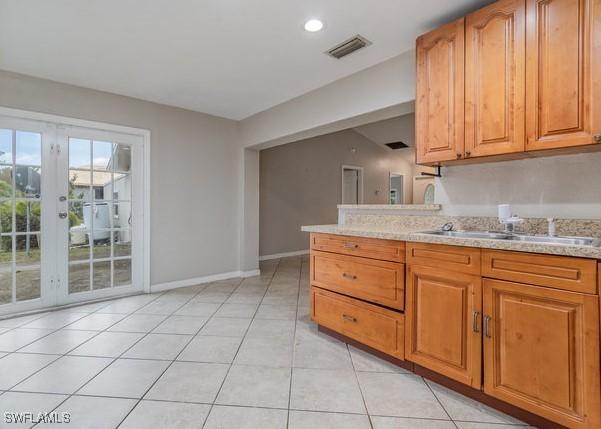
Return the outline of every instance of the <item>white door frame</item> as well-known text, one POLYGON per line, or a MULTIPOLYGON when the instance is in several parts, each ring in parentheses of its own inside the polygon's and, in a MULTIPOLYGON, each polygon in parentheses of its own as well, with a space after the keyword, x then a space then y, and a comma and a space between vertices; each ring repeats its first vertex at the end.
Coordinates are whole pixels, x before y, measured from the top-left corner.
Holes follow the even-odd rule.
POLYGON ((401 181, 401 187, 400 191, 401 195, 400 202, 399 204, 405 204, 404 198, 405 196, 405 174, 397 173, 391 171, 390 173, 389 171, 389 192, 388 199, 390 203, 390 195, 392 191, 392 186, 391 182, 393 176, 401 178, 400 183, 401 181))
POLYGON ((358 204, 363 204, 364 198, 363 182, 364 172, 364 168, 362 167, 350 165, 341 165, 341 204, 344 204, 344 190, 345 186, 344 179, 344 170, 354 170, 358 172, 358 204))
MULTIPOLYGON (((0 106, 0 116, 16 121, 23 120, 40 122, 40 128, 50 126, 57 128, 66 127, 79 127, 91 129, 101 133, 105 131, 136 136, 142 139, 139 148, 142 152, 142 170, 141 178, 143 182, 141 199, 142 199, 143 212, 137 221, 142 223, 142 253, 141 257, 143 267, 142 272, 142 287, 144 292, 150 292, 150 142, 151 134, 149 130, 67 117, 62 116, 22 110, 0 106)), ((36 308, 34 304, 14 307, 14 311, 26 311, 36 308)), ((37 308, 41 306, 38 299, 37 308)))

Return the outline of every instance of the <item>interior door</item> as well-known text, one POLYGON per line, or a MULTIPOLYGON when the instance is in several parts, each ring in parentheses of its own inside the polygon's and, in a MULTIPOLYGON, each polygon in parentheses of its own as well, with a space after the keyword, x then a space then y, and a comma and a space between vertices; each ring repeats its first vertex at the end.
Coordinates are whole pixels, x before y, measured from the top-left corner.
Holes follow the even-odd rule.
POLYGON ((601 81, 598 76, 601 65, 601 0, 527 0, 527 48, 528 52, 527 71, 527 150, 535 150, 601 143, 601 81))
POLYGON ((143 192, 142 181, 141 137, 78 127, 66 127, 59 130, 58 137, 59 158, 57 182, 58 200, 57 225, 59 262, 58 267, 60 282, 58 289, 58 303, 68 303, 142 291, 141 264, 142 231, 141 220, 143 213, 141 196, 143 192))
POLYGON ((54 258, 53 246, 55 237, 52 225, 55 207, 52 190, 56 164, 54 156, 55 127, 42 122, 24 120, 10 117, 0 116, 0 315, 28 310, 53 305, 55 297, 54 290, 56 279, 53 268, 54 258))
POLYGON ((410 265, 407 271, 406 300, 406 316, 405 355, 406 359, 477 389, 481 388, 481 347, 482 343, 481 332, 481 277, 434 268, 410 265))
POLYGON ((484 279, 484 312, 486 320, 484 326, 484 387, 485 393, 569 427, 578 428, 592 428, 600 426, 599 379, 599 300, 597 296, 508 282, 484 279))
POLYGON ((500 0, 467 16, 466 20, 465 85, 465 157, 472 157, 493 155, 524 151, 525 145, 525 42, 525 0, 500 0))

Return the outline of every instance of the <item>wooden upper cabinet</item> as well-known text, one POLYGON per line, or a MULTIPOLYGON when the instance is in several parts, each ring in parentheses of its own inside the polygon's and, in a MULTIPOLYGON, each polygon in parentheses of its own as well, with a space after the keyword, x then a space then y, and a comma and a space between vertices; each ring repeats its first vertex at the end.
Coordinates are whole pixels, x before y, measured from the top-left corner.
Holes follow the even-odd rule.
POLYGON ((601 133, 601 80, 599 76, 601 64, 601 0, 527 0, 527 51, 528 55, 526 67, 527 85, 527 150, 536 150, 592 144, 601 133))
POLYGON ((481 277, 438 268, 410 265, 407 271, 406 305, 405 312, 405 353, 406 359, 453 379, 477 389, 481 389, 481 347, 482 343, 481 330, 481 277))
POLYGON ((483 284, 484 328, 484 391, 488 394, 570 428, 600 428, 600 420, 599 361, 599 300, 597 296, 551 289, 502 281, 485 279, 483 284))
POLYGON ((465 158, 512 153, 525 151, 525 79, 526 15, 525 0, 500 0, 467 16, 465 27, 465 158))
POLYGON ((422 36, 417 40, 416 53, 417 57, 416 132, 417 163, 431 164, 461 158, 464 152, 464 21, 463 18, 422 36))

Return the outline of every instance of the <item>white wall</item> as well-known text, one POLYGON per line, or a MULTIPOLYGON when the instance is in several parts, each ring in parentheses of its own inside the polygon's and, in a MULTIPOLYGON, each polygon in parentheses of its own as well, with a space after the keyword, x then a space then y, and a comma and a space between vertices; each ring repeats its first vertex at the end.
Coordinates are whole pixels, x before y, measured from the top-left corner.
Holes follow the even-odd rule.
POLYGON ((20 109, 142 128, 151 129, 151 283, 155 284, 188 279, 239 270, 240 244, 239 187, 242 181, 241 174, 238 126, 236 122, 208 115, 111 94, 0 71, 0 105, 20 109))
POLYGON ((409 203, 412 197, 412 177, 414 173, 415 151, 411 148, 393 151, 374 143, 352 129, 338 132, 271 148, 260 152, 260 255, 265 256, 308 249, 308 235, 300 231, 301 225, 336 223, 338 214, 337 205, 342 202, 342 164, 363 167, 363 192, 365 204, 389 204, 389 172, 404 174, 404 195, 409 203))
POLYGON ((259 145, 263 148, 308 138, 349 128, 380 120, 413 112, 413 102, 415 98, 415 51, 412 50, 352 75, 245 119, 241 123, 242 143, 245 148, 259 145))
POLYGON ((443 214, 450 215, 497 216, 496 204, 510 203, 518 215, 525 217, 601 218, 601 153, 582 154, 559 156, 492 163, 454 166, 442 169, 442 178, 436 180, 435 202, 443 205, 443 214))

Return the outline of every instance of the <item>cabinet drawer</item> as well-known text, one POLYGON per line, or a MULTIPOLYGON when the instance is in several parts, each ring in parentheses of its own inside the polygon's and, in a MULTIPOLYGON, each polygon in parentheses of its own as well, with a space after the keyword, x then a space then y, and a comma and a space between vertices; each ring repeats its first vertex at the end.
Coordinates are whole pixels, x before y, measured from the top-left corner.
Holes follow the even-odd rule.
POLYGON ((404 264, 374 260, 365 258, 312 251, 311 256, 311 284, 323 288, 401 310, 404 308, 404 264))
POLYGON ((485 277, 522 283, 593 294, 597 294, 597 264, 595 260, 559 256, 532 254, 517 252, 490 250, 483 250, 482 257, 482 276, 485 277))
POLYGON ((417 265, 449 270, 459 272, 476 275, 480 275, 481 266, 480 265, 481 252, 479 248, 474 248, 423 243, 407 243, 407 253, 406 260, 408 265, 417 265))
POLYGON ((367 238, 313 233, 311 236, 311 249, 315 250, 369 258, 374 259, 396 262, 404 262, 405 250, 405 243, 397 241, 389 240, 367 238))
POLYGON ((404 316, 400 313, 317 288, 312 286, 311 290, 312 306, 312 320, 321 325, 399 359, 404 359, 404 316))

